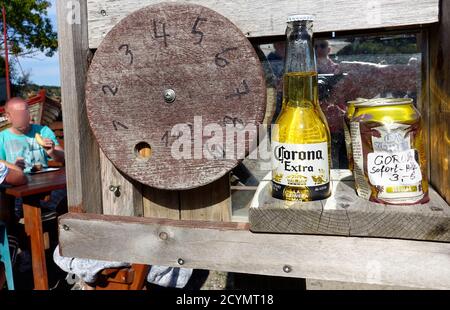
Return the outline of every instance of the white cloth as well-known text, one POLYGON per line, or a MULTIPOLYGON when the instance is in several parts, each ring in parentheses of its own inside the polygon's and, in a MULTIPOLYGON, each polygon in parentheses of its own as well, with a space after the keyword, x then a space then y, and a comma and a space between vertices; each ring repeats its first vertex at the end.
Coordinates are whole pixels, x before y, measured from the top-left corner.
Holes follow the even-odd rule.
POLYGON ((173 267, 156 266, 152 266, 147 277, 147 281, 154 284, 165 287, 178 288, 184 288, 189 280, 193 272, 193 269, 173 267))
POLYGON ((53 256, 54 261, 60 268, 66 272, 71 273, 76 275, 80 278, 85 282, 90 283, 95 282, 98 273, 104 269, 109 268, 127 267, 131 265, 123 262, 113 262, 88 259, 73 258, 69 257, 64 257, 59 254, 59 244, 55 249, 53 256))
MULTIPOLYGON (((59 254, 59 244, 55 249, 53 256, 54 261, 60 268, 66 272, 74 274, 87 283, 91 283, 95 282, 98 273, 104 269, 108 268, 129 267, 130 263, 118 262, 113 262, 88 259, 64 257, 59 254)), ((181 268, 173 267, 151 266, 149 273, 147 276, 147 281, 154 284, 165 287, 184 288, 191 276, 193 271, 192 269, 181 268)))
POLYGON ((6 178, 7 174, 8 176, 9 170, 8 168, 4 163, 0 162, 0 184, 2 184, 6 178))

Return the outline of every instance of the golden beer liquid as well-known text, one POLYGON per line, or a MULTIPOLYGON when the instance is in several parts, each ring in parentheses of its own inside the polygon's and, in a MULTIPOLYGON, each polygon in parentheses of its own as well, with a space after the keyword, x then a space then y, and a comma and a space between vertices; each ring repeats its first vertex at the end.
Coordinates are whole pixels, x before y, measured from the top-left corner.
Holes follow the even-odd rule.
MULTIPOLYGON (((282 109, 273 127, 272 140, 281 143, 299 144, 328 143, 328 169, 331 162, 330 154, 331 154, 330 134, 326 119, 319 105, 318 98, 318 76, 317 72, 289 72, 284 75, 283 98, 282 109)), ((308 201, 312 200, 307 186, 287 186, 284 191, 283 196, 284 200, 308 201)), ((329 197, 331 191, 328 191, 321 199, 329 197)))

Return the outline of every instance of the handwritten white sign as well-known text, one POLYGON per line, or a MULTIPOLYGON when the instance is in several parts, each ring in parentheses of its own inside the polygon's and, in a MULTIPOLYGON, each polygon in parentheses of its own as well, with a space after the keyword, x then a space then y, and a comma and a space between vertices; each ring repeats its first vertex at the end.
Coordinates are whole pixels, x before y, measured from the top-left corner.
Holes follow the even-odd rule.
POLYGON ((419 164, 416 159, 416 150, 410 148, 410 150, 398 152, 374 152, 368 154, 367 165, 369 179, 372 185, 379 186, 413 185, 414 185, 422 181, 422 176, 419 164))

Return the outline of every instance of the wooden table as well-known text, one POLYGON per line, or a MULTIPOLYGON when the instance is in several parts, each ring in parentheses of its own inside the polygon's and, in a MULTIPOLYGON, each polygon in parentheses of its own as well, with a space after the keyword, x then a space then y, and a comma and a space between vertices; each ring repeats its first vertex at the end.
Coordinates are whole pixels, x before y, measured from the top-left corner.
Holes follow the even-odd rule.
POLYGON ((38 290, 48 290, 48 282, 43 231, 41 218, 40 197, 48 194, 52 191, 66 188, 66 180, 65 169, 62 168, 57 171, 31 175, 28 175, 28 184, 26 185, 11 187, 5 189, 6 194, 14 197, 23 199, 23 205, 25 228, 26 233, 30 238, 31 244, 32 264, 34 283, 34 288, 38 290))

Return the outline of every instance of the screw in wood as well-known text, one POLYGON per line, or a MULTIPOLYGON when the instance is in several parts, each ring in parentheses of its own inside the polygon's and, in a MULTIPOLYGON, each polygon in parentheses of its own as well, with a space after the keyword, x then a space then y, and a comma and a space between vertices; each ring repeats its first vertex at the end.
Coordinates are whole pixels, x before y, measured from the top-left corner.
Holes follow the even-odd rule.
POLYGON ((70 229, 70 227, 68 225, 64 224, 63 223, 63 227, 62 225, 64 231, 69 231, 70 229))
POLYGON ((100 12, 100 13, 102 16, 106 16, 107 14, 105 10, 103 8, 100 12))
POLYGON ((182 258, 179 258, 177 261, 179 265, 184 265, 185 262, 184 261, 182 258))
POLYGON ((292 271, 292 267, 288 265, 284 265, 286 266, 283 266, 283 271, 286 273, 290 273, 292 271))
POLYGON ((166 103, 170 103, 174 102, 176 98, 176 94, 174 90, 172 89, 166 89, 164 92, 164 99, 166 103))
POLYGON ((167 240, 168 238, 168 234, 165 232, 160 232, 159 234, 159 238, 163 240, 167 240))
POLYGON ((114 193, 114 194, 116 197, 120 197, 121 193, 120 192, 120 186, 118 186, 110 185, 109 190, 114 193))

